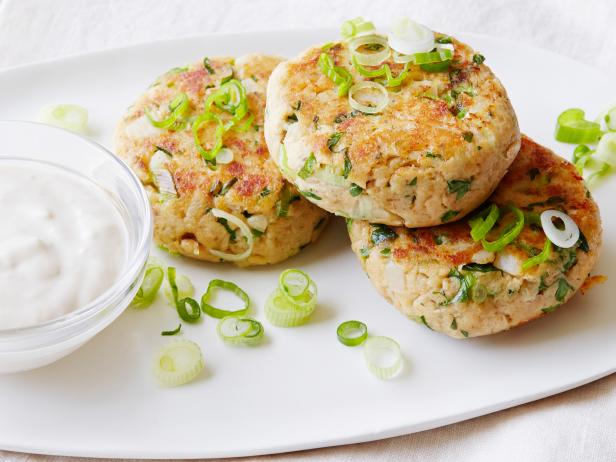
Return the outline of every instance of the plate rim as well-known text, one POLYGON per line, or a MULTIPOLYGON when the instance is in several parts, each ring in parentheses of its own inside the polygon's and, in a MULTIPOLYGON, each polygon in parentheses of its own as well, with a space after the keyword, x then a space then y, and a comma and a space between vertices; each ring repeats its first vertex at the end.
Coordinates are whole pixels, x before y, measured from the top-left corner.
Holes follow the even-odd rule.
MULTIPOLYGON (((6 444, 0 435, 0 448, 9 451, 60 456, 127 458, 134 457, 155 459, 217 457, 241 457, 290 452, 367 442, 410 434, 449 425, 542 399, 579 387, 603 378, 616 372, 616 365, 610 369, 593 374, 588 377, 563 385, 550 387, 525 396, 509 400, 504 400, 469 411, 445 417, 440 416, 417 424, 401 425, 377 432, 356 434, 346 437, 315 441, 305 441, 300 444, 289 443, 267 448, 256 448, 252 450, 228 450, 215 452, 191 449, 184 451, 167 452, 163 451, 150 452, 139 448, 138 442, 130 447, 123 447, 120 453, 108 452, 108 448, 102 450, 91 448, 85 450, 75 446, 71 449, 61 445, 47 445, 29 446, 6 444)), ((257 35, 261 37, 302 33, 313 34, 331 34, 337 28, 307 28, 264 30, 241 32, 200 34, 141 42, 118 47, 112 47, 78 53, 20 64, 15 66, 0 68, 0 78, 14 72, 31 72, 37 68, 53 65, 61 65, 87 58, 95 58, 116 53, 147 48, 160 44, 177 44, 215 38, 243 39, 257 35)), ((536 46, 524 42, 523 46, 591 70, 604 78, 608 78, 608 73, 599 68, 554 51, 536 46)), ((462 36, 464 40, 475 38, 500 42, 504 47, 508 44, 519 46, 514 40, 485 34, 455 31, 451 34, 462 36)))

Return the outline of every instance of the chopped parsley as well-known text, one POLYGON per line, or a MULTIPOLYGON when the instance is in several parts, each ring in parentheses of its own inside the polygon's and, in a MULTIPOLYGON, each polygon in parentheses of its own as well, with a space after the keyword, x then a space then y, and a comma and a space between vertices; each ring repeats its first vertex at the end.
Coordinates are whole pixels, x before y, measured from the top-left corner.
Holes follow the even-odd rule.
POLYGON ((356 117, 359 113, 358 111, 352 111, 348 113, 342 113, 337 116, 334 120, 335 121, 333 122, 338 124, 343 122, 348 119, 356 117))
POLYGON ((423 315, 421 315, 420 318, 421 323, 425 325, 425 326, 431 330, 433 330, 431 326, 430 326, 426 320, 425 316, 423 315))
POLYGON ((380 253, 381 255, 386 256, 390 256, 391 254, 391 249, 389 248, 385 248, 380 251, 380 253))
POLYGON ((578 242, 578 247, 583 251, 586 253, 590 251, 589 245, 585 236, 580 229, 580 234, 578 242))
POLYGON ((474 263, 471 263, 463 265, 462 269, 467 271, 476 272, 482 272, 484 273, 496 271, 500 271, 493 264, 489 263, 485 264, 474 263))
POLYGON ((231 80, 234 76, 234 72, 232 70, 231 74, 230 74, 226 76, 221 79, 221 85, 231 80))
POLYGON ((316 159, 313 153, 310 153, 309 157, 306 160, 303 166, 299 171, 297 175, 302 179, 306 179, 314 174, 315 167, 316 163, 316 159))
POLYGON ((563 263, 562 273, 567 273, 578 261, 577 257, 577 253, 575 248, 568 249, 558 248, 560 255, 560 259, 563 263))
POLYGON ((219 216, 216 221, 222 225, 225 229, 229 235, 230 237, 231 242, 236 242, 237 235, 235 230, 232 229, 225 218, 220 218, 219 216))
POLYGON ((454 42, 450 36, 443 36, 441 37, 436 38, 436 43, 441 44, 450 44, 454 42))
POLYGON ((527 172, 529 176, 531 181, 535 181, 534 180, 540 173, 539 169, 535 167, 533 168, 532 168, 527 172))
POLYGON ((292 201, 291 198, 291 193, 289 187, 286 185, 284 185, 281 191, 280 199, 276 203, 276 212, 278 217, 288 217, 289 206, 292 201))
POLYGON ((295 105, 292 105, 291 108, 296 111, 299 111, 301 108, 302 103, 301 100, 298 100, 295 105))
POLYGON ((351 196, 355 197, 359 195, 363 192, 364 189, 358 185, 354 183, 351 183, 351 187, 349 188, 349 192, 351 195, 351 196))
POLYGON ((469 190, 472 182, 472 178, 468 180, 462 179, 455 179, 447 181, 448 189, 448 193, 452 194, 455 193, 456 195, 456 200, 461 199, 469 190))
POLYGON ((293 114, 288 115, 286 119, 287 122, 290 123, 296 123, 298 122, 298 118, 296 114, 295 113, 291 113, 293 114))
POLYGON ((559 304, 555 304, 541 309, 542 312, 547 314, 552 312, 561 305, 559 304))
POLYGON ((407 183, 409 187, 410 186, 415 186, 417 183, 417 177, 414 177, 411 181, 407 183))
POLYGON ((324 224, 326 220, 325 218, 321 218, 316 224, 313 228, 313 230, 317 230, 318 229, 324 224))
POLYGON ((272 193, 271 192, 271 191, 267 186, 263 188, 264 189, 260 192, 260 196, 262 197, 265 197, 272 193))
POLYGON ((210 75, 215 74, 215 71, 213 67, 211 66, 210 61, 208 57, 205 57, 203 60, 203 65, 204 67, 210 75))
POLYGON ((323 199, 319 196, 309 191, 300 191, 301 194, 306 197, 315 200, 320 200, 323 199))
POLYGON ((222 187, 217 195, 220 196, 225 195, 238 180, 238 177, 234 177, 222 185, 222 187))
POLYGON ((457 321, 455 317, 453 317, 450 327, 453 330, 457 330, 458 326, 457 325, 457 321))
POLYGON ((467 115, 468 111, 466 108, 460 105, 456 105, 456 111, 457 111, 455 115, 457 119, 462 119, 467 115))
POLYGON ((449 210, 448 211, 444 213, 441 217, 441 222, 445 223, 451 220, 460 213, 458 212, 460 211, 449 210))
POLYGON ((343 178, 347 179, 351 170, 352 170, 352 164, 347 152, 345 149, 344 158, 344 163, 343 170, 342 174, 343 178))
POLYGON ((170 156, 173 156, 173 154, 168 150, 162 147, 155 145, 156 150, 159 150, 170 156))
POLYGON ((551 286, 551 284, 547 284, 546 280, 547 276, 547 273, 543 273, 540 277, 540 282, 538 288, 538 294, 540 294, 542 293, 551 286))
POLYGON ((473 275, 467 274, 462 274, 455 268, 450 270, 448 277, 453 277, 457 279, 460 283, 460 287, 458 291, 452 299, 448 300, 446 304, 465 302, 469 300, 469 293, 473 285, 475 279, 473 275))
POLYGON ((460 85, 455 88, 455 89, 451 90, 451 93, 454 98, 458 98, 456 97, 460 95, 458 94, 464 93, 472 97, 477 95, 477 93, 475 89, 470 85, 460 85))
POLYGON ((471 143, 473 140, 474 136, 472 132, 471 132, 468 131, 463 133, 463 138, 466 142, 471 143))
POLYGON ((371 235, 371 242, 376 245, 386 241, 396 239, 398 236, 396 232, 387 225, 379 224, 371 224, 373 229, 371 235))
POLYGON ((468 338, 469 337, 469 333, 468 332, 464 330, 460 330, 460 331, 465 338, 468 338))
POLYGON ((359 252, 361 257, 363 258, 367 258, 369 256, 370 252, 371 249, 368 247, 362 247, 359 252))
POLYGON ((319 117, 318 115, 315 115, 313 119, 313 121, 314 129, 316 130, 318 129, 318 125, 319 117))
POLYGON ((425 156, 429 158, 437 158, 442 159, 442 156, 439 154, 434 154, 434 153, 430 151, 426 151, 425 156))
POLYGON ((566 202, 566 199, 561 196, 552 196, 547 199, 548 200, 543 201, 535 202, 528 204, 527 207, 531 209, 535 207, 542 206, 551 206, 561 204, 566 202))
POLYGON ((483 55, 479 54, 474 54, 472 58, 472 59, 474 63, 479 65, 483 63, 485 61, 485 57, 483 55))
POLYGON ((327 141, 327 146, 330 151, 333 151, 333 149, 338 143, 343 134, 342 132, 336 132, 331 135, 327 141))
POLYGON ((561 278, 558 280, 558 284, 557 289, 555 295, 556 300, 562 303, 564 300, 569 290, 573 290, 573 287, 569 284, 565 278, 561 278))

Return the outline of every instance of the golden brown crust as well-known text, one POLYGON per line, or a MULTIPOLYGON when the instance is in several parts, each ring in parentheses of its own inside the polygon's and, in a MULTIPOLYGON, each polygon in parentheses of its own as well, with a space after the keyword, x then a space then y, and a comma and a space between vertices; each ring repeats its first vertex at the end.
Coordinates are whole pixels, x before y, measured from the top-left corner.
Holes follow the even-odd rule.
MULTIPOLYGON (((467 220, 440 226, 420 229, 392 228, 397 237, 375 245, 370 241, 375 227, 365 222, 354 221, 350 229, 353 250, 358 254, 366 271, 382 295, 406 314, 428 324, 434 329, 455 337, 477 336, 499 332, 549 313, 568 300, 583 283, 596 262, 601 244, 601 222, 598 208, 574 166, 528 138, 523 136, 520 152, 489 201, 499 206, 504 212, 511 203, 524 211, 528 217, 548 209, 559 209, 574 219, 587 242, 587 248, 581 240, 573 249, 554 248, 550 260, 526 270, 521 270, 521 264, 542 249, 546 239, 542 229, 527 223, 517 238, 497 254, 483 250, 482 244, 472 241, 467 220), (484 302, 450 302, 460 289, 459 275, 472 274, 476 282, 487 288, 489 294, 484 302), (465 270, 462 266, 473 262, 494 265, 502 270, 484 272, 465 270)), ((488 240, 495 240, 500 230, 512 220, 505 216, 488 236, 488 240)))
MULTIPOLYGON (((315 47, 277 67, 268 86, 266 137, 271 152, 277 155, 279 143, 284 143, 290 168, 297 171, 312 152, 320 165, 339 173, 344 170, 345 158, 351 162, 352 168, 343 187, 331 187, 315 176, 306 179, 290 178, 302 190, 308 190, 322 198, 316 204, 334 213, 375 222, 413 227, 441 224, 444 213, 455 211, 458 220, 486 199, 494 189, 519 150, 520 136, 516 117, 505 90, 487 66, 472 63, 473 50, 462 42, 454 41, 456 65, 450 72, 428 73, 413 65, 409 76, 398 91, 389 91, 389 103, 379 115, 367 115, 352 111, 347 98, 338 96, 336 87, 320 70, 318 60, 323 48, 315 47), (447 183, 457 180, 469 182, 470 188, 460 195, 447 183), (352 182, 364 189, 360 196, 351 197, 348 187, 352 182), (334 133, 343 134, 332 151, 328 146, 328 141, 334 133), (359 200, 370 201, 367 207, 357 204, 359 200), (461 111, 467 111, 464 117, 456 117, 461 111)), ((355 82, 365 80, 351 64, 349 50, 345 44, 339 42, 327 50, 337 64, 350 70, 355 82)), ((402 65, 389 62, 395 75, 402 71, 402 65)))
MULTIPOLYGON (((268 226, 263 236, 256 236, 252 256, 236 264, 242 266, 272 263, 284 260, 315 239, 320 233, 326 213, 299 196, 296 189, 285 181, 270 157, 263 136, 263 123, 267 80, 272 70, 282 59, 261 55, 249 55, 234 60, 230 58, 209 58, 210 71, 200 62, 164 73, 129 109, 119 124, 116 136, 117 153, 129 163, 148 191, 154 212, 154 239, 171 252, 203 260, 216 262, 221 260, 210 253, 211 249, 232 253, 242 253, 246 245, 239 232, 235 237, 208 211, 213 208, 222 209, 245 221, 251 214, 267 217, 268 226), (159 117, 163 118, 168 104, 179 93, 186 93, 190 100, 189 118, 203 112, 205 98, 218 87, 223 79, 232 74, 246 87, 249 110, 254 119, 246 131, 232 130, 225 133, 223 144, 234 152, 234 161, 210 169, 196 149, 190 124, 185 129, 174 131, 154 129, 145 118, 145 110, 155 111, 161 107, 159 117), (172 154, 172 159, 165 166, 171 174, 178 194, 177 198, 166 200, 160 195, 149 170, 150 158, 160 148, 172 154), (288 217, 279 217, 275 209, 285 187, 295 199, 290 205, 288 217)), ((215 124, 207 124, 201 130, 200 137, 206 149, 211 149, 214 139, 215 124)))

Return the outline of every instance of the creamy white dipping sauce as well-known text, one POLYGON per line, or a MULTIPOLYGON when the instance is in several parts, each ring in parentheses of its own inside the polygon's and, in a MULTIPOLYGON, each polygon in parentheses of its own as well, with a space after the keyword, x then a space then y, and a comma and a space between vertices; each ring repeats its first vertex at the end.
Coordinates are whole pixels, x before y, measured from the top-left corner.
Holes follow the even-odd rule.
POLYGON ((118 278, 123 267, 126 253, 126 227, 110 196, 96 184, 79 175, 48 164, 30 161, 7 160, 0 162, 0 329, 5 329, 29 326, 57 318, 73 311, 92 301, 110 287, 118 278))

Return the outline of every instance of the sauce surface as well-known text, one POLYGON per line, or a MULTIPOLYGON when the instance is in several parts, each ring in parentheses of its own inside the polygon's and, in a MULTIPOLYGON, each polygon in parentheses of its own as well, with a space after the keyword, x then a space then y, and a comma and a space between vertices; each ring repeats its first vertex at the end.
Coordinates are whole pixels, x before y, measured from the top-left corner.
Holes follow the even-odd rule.
POLYGON ((106 192, 94 183, 79 175, 51 165, 29 161, 8 160, 0 162, 0 330, 29 326, 57 318, 73 311, 94 300, 117 280, 124 264, 126 245, 126 228, 119 212, 106 192))

